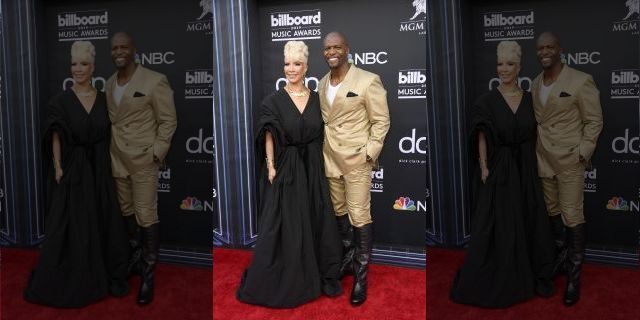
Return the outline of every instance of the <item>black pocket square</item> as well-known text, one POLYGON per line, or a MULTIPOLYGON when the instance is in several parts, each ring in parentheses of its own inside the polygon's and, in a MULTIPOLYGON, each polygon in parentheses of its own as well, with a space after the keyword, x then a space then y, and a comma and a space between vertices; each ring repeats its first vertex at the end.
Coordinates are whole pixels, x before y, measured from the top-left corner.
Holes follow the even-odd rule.
POLYGON ((136 91, 133 96, 134 97, 143 97, 146 95, 140 92, 136 91))
POLYGON ((563 91, 563 92, 560 93, 560 97, 568 97, 572 96, 568 93, 563 91))
POLYGON ((348 92, 347 95, 347 97, 355 97, 359 96, 357 94, 352 92, 348 92))

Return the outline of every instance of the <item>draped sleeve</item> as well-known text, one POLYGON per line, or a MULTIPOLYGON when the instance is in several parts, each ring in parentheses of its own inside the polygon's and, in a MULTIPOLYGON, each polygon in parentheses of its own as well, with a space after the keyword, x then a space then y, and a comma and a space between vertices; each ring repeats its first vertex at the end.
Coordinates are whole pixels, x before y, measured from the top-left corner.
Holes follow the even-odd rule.
POLYGON ((490 92, 481 96, 474 104, 474 111, 471 123, 470 144, 470 153, 473 163, 477 164, 479 156, 479 150, 478 146, 479 136, 479 132, 483 132, 485 136, 486 144, 488 166, 491 167, 492 161, 491 161, 496 148, 497 139, 497 135, 495 127, 495 119, 491 111, 491 105, 490 92))
POLYGON ((280 115, 274 99, 274 94, 264 99, 261 107, 255 143, 255 158, 261 170, 264 169, 266 153, 265 144, 265 137, 267 132, 270 132, 273 138, 274 148, 274 162, 277 169, 281 160, 281 155, 283 150, 286 145, 286 140, 284 131, 282 127, 280 115))
POLYGON ((50 100, 47 107, 47 115, 43 138, 43 145, 42 146, 43 156, 49 166, 52 166, 53 153, 52 142, 53 133, 56 132, 60 138, 61 156, 62 157, 61 162, 64 169, 68 161, 69 146, 72 142, 72 136, 68 121, 69 119, 64 106, 64 93, 60 93, 50 100))

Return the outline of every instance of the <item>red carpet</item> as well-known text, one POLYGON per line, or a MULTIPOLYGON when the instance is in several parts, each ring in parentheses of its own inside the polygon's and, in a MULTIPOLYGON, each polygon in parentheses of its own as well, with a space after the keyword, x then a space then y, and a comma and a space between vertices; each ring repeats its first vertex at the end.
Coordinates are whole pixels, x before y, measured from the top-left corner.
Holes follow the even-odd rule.
POLYGON ((211 269, 159 264, 156 269, 155 298, 151 305, 144 307, 138 307, 135 301, 139 284, 139 277, 133 277, 129 283, 132 290, 128 296, 120 298, 109 297, 95 304, 79 309, 60 309, 36 305, 25 302, 22 298, 22 291, 27 282, 28 274, 37 261, 38 250, 2 248, 0 252, 1 256, 1 314, 3 320, 27 319, 32 320, 63 320, 84 319, 99 320, 103 319, 118 320, 127 320, 152 319, 157 320, 172 319, 211 319, 211 269))
POLYGON ((346 291, 340 297, 330 298, 323 296, 309 303, 293 309, 275 309, 244 304, 236 300, 235 292, 239 284, 241 274, 248 265, 251 258, 251 251, 222 249, 215 248, 214 253, 214 320, 266 320, 279 319, 314 320, 360 319, 383 320, 408 320, 425 319, 425 291, 426 279, 424 270, 378 265, 372 265, 370 269, 368 295, 367 301, 362 306, 355 308, 350 306, 349 300, 353 277, 345 277, 342 283, 346 291))
POLYGON ((640 270, 590 264, 586 264, 583 268, 581 298, 577 305, 567 308, 562 303, 562 296, 564 291, 565 281, 561 276, 556 283, 556 294, 549 298, 536 298, 505 309, 487 309, 455 304, 448 299, 448 293, 454 274, 463 261, 464 251, 427 248, 427 275, 428 279, 427 292, 428 306, 427 311, 428 319, 454 319, 458 320, 469 319, 477 320, 490 319, 542 319, 546 320, 587 319, 604 319, 608 320, 619 319, 640 319, 640 270))

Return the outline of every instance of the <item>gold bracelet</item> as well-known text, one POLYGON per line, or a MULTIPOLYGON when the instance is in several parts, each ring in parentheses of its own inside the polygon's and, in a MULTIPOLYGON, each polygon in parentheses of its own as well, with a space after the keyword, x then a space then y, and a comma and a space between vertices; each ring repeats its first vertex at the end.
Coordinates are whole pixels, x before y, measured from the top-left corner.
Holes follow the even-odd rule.
POLYGON ((54 158, 53 160, 54 164, 54 168, 59 169, 61 168, 61 164, 60 160, 54 158))
POLYGON ((274 167, 274 163, 273 160, 269 159, 270 158, 265 158, 268 169, 270 167, 274 167))
POLYGON ((479 159, 479 162, 482 163, 480 164, 485 163, 486 165, 487 161, 486 159, 479 159))

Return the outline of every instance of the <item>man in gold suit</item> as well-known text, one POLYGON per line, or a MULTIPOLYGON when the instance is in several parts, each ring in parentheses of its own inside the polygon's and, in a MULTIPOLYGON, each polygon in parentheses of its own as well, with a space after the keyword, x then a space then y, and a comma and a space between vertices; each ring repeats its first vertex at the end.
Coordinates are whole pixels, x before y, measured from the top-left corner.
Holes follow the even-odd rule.
POLYGON ((355 306, 362 304, 366 300, 368 267, 371 255, 372 238, 370 204, 371 171, 377 164, 390 123, 386 92, 378 75, 365 71, 348 63, 349 46, 345 36, 338 32, 331 32, 325 36, 323 43, 324 49, 324 57, 331 71, 319 81, 319 90, 322 114, 325 125, 325 137, 323 149, 326 175, 343 245, 343 260, 341 268, 342 275, 353 272, 354 282, 350 303, 355 306))
POLYGON ((536 148, 538 164, 538 173, 541 178, 545 200, 553 231, 557 249, 557 256, 554 268, 554 275, 564 271, 567 277, 567 285, 564 296, 564 304, 568 306, 575 304, 580 298, 580 278, 581 268, 584 258, 586 229, 583 208, 584 170, 589 167, 603 123, 599 94, 593 79, 590 75, 563 64, 561 60, 562 48, 558 37, 550 32, 544 32, 537 38, 537 56, 543 70, 532 82, 532 92, 535 114, 538 125, 538 139, 536 148))
POLYGON ((111 40, 111 57, 118 71, 107 80, 106 89, 109 115, 112 125, 112 136, 110 148, 113 175, 116 181, 118 196, 122 213, 127 224, 132 253, 129 265, 129 273, 140 273, 142 279, 137 300, 138 304, 145 305, 153 301, 154 283, 154 271, 158 256, 159 244, 159 221, 157 211, 157 194, 158 172, 170 147, 171 140, 177 125, 176 114, 173 97, 173 92, 165 76, 136 64, 134 59, 136 51, 132 37, 123 31, 114 34, 111 40))

